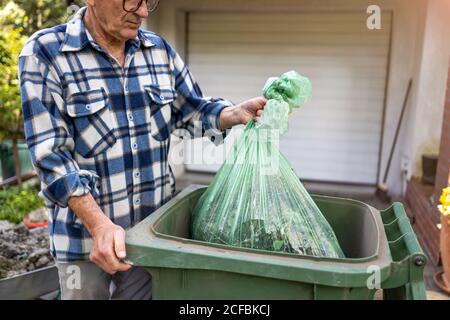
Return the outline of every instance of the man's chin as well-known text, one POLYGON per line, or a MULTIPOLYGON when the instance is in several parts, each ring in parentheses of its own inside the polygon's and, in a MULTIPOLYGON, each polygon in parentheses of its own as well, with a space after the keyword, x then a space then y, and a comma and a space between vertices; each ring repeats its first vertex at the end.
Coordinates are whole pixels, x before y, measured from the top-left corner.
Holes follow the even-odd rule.
POLYGON ((129 28, 125 30, 122 30, 121 34, 123 38, 128 39, 135 39, 138 33, 138 28, 134 29, 131 29, 129 28))

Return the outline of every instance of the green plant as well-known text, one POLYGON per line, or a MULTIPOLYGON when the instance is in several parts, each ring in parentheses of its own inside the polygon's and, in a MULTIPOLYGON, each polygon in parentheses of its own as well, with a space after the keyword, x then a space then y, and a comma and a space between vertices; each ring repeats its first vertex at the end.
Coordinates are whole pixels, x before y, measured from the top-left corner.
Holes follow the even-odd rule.
MULTIPOLYGON (((23 35, 29 36, 39 30, 61 24, 66 22, 70 15, 67 9, 70 3, 77 3, 76 1, 50 0, 0 0, 0 10, 2 9, 0 16, 0 24, 10 26, 17 29, 21 29, 23 35)), ((81 3, 83 1, 77 1, 81 3)))
POLYGON ((24 138, 22 107, 21 106, 19 81, 18 78, 18 57, 23 46, 27 38, 35 32, 44 28, 54 26, 65 22, 69 16, 67 9, 68 4, 74 1, 34 0, 0 0, 0 76, 0 141, 5 140, 11 140, 15 167, 15 174, 19 185, 22 185, 21 176, 21 171, 18 147, 18 141, 24 138))
POLYGON ((14 159, 16 176, 18 177, 18 183, 21 184, 20 174, 21 170, 20 165, 17 141, 23 138, 23 119, 20 98, 20 94, 19 81, 17 76, 18 68, 18 57, 21 49, 25 41, 25 37, 20 34, 20 30, 8 28, 4 28, 0 36, 0 57, 1 61, 0 68, 0 73, 2 77, 0 80, 0 140, 7 139, 11 139, 14 159))
POLYGON ((0 189, 0 220, 7 220, 14 223, 20 223, 23 219, 25 215, 36 209, 44 207, 44 202, 38 195, 38 190, 34 187, 7 187, 9 188, 0 189))

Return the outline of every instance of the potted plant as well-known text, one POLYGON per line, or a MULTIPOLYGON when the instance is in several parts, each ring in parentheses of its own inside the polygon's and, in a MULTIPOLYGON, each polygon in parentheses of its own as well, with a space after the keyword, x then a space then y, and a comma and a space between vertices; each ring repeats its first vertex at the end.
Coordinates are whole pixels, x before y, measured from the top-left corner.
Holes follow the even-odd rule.
POLYGON ((444 189, 442 194, 440 198, 441 205, 438 206, 438 208, 441 213, 441 222, 440 243, 441 259, 443 268, 443 272, 440 272, 434 275, 434 280, 437 286, 450 295, 450 186, 444 189))

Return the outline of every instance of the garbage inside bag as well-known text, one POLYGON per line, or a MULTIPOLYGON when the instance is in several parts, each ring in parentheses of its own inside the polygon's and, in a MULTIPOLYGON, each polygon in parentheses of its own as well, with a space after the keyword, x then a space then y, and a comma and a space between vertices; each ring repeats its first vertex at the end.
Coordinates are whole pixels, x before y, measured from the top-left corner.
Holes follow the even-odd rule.
POLYGON ((192 238, 197 240, 242 247, 322 257, 344 258, 344 256, 333 230, 298 178, 288 161, 278 150, 275 139, 279 133, 287 130, 287 119, 289 104, 296 107, 301 106, 311 93, 310 86, 306 94, 303 89, 297 90, 298 79, 305 78, 293 72, 274 80, 266 88, 269 96, 275 98, 268 101, 260 121, 266 125, 259 125, 250 120, 245 127, 242 135, 234 145, 228 157, 205 192, 200 198, 192 213, 192 238), (266 118, 276 119, 278 124, 274 128, 266 118))

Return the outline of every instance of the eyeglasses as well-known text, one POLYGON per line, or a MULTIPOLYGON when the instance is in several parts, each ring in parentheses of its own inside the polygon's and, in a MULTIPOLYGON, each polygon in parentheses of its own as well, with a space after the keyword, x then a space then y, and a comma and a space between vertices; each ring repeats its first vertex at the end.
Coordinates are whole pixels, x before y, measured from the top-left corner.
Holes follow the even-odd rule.
MULTIPOLYGON (((144 0, 123 0, 123 8, 125 12, 131 13, 136 12, 141 6, 144 1, 144 0)), ((156 10, 158 6, 159 2, 159 0, 145 0, 146 5, 147 5, 148 12, 152 12, 156 10)))

